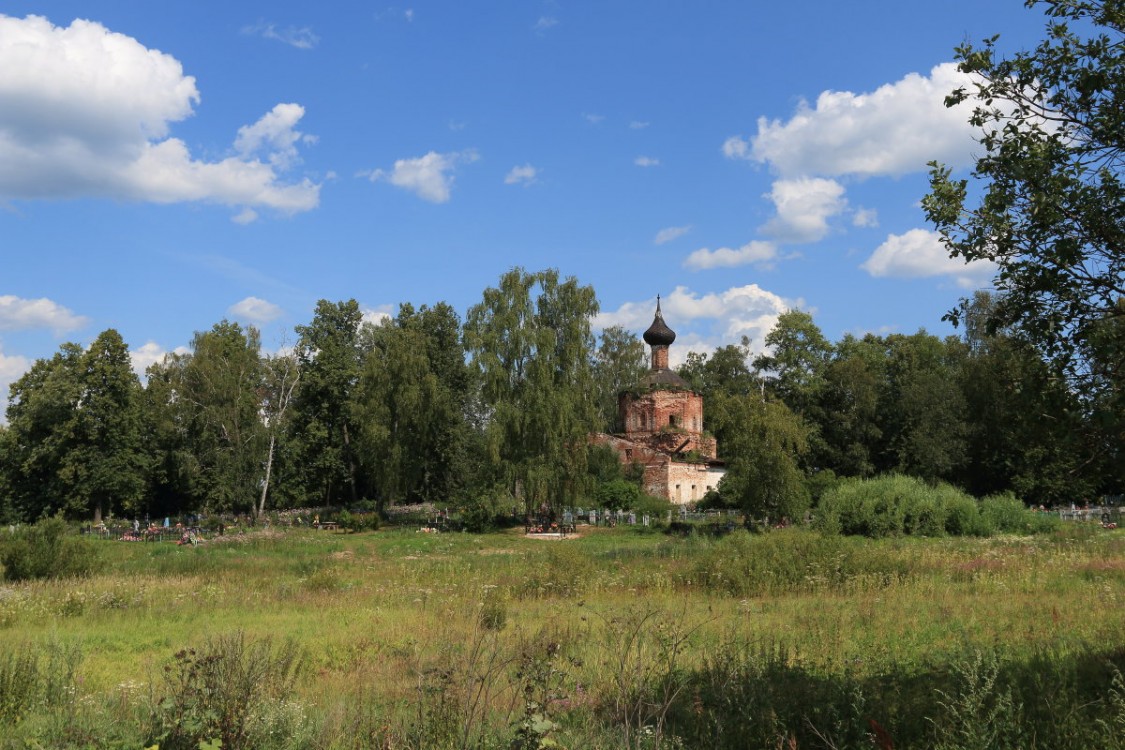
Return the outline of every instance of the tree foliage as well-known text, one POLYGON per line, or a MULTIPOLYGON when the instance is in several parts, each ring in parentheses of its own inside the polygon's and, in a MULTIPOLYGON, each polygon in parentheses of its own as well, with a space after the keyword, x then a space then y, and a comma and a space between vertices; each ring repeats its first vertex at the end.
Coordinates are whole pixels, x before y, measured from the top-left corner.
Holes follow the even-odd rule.
POLYGON ((530 273, 518 267, 502 276, 498 286, 485 289, 482 302, 469 309, 464 330, 465 344, 480 380, 481 398, 487 410, 486 433, 490 458, 503 481, 530 506, 545 504, 557 507, 577 499, 586 479, 586 439, 596 425, 598 412, 593 386, 592 360, 594 341, 590 324, 599 307, 592 287, 580 285, 573 276, 561 282, 555 269, 530 273))
MULTIPOLYGON (((971 75, 973 83, 950 94, 947 105, 972 102, 971 124, 980 129, 980 152, 972 171, 973 191, 967 179, 954 179, 951 169, 934 163, 925 209, 953 257, 990 261, 998 265, 995 285, 1000 295, 988 318, 992 331, 1011 326, 1069 374, 1073 386, 1092 394, 1120 393, 1122 350, 1119 326, 1125 315, 1125 84, 1125 8, 1119 0, 1027 0, 1027 7, 1043 6, 1050 19, 1044 39, 1035 49, 1004 57, 997 50, 998 36, 957 48, 960 70, 971 75), (1104 346, 1100 336, 1107 326, 1117 330, 1114 341, 1104 346)), ((947 316, 956 322, 964 316, 968 301, 947 316)))
POLYGON ((744 396, 718 393, 712 397, 716 402, 712 419, 724 437, 720 446, 727 465, 727 473, 720 482, 719 489, 725 503, 742 508, 748 519, 776 523, 786 519, 796 522, 807 509, 810 500, 800 459, 808 452, 809 427, 782 402, 761 399, 758 395, 744 396))
POLYGON ((294 403, 291 430, 297 438, 294 459, 300 467, 306 494, 321 504, 331 504, 346 501, 354 503, 358 498, 356 458, 353 443, 355 432, 353 406, 354 390, 361 374, 361 352, 358 343, 362 314, 356 300, 333 303, 323 299, 318 302, 311 323, 297 327, 298 340, 295 351, 301 373, 302 385, 294 403))
POLYGON ((7 415, 9 420, 8 453, 4 460, 13 503, 23 517, 32 518, 62 510, 77 515, 89 514, 99 519, 104 514, 136 510, 145 490, 145 458, 141 450, 140 384, 132 369, 127 347, 117 330, 109 329, 100 334, 86 352, 75 344, 64 344, 51 360, 40 360, 11 387, 7 415))
POLYGON ((467 441, 466 414, 470 380, 460 344, 460 321, 451 306, 441 303, 433 307, 402 305, 397 316, 365 331, 367 353, 356 393, 359 439, 365 466, 380 502, 419 501, 447 503, 463 484, 467 470, 465 457, 467 441))

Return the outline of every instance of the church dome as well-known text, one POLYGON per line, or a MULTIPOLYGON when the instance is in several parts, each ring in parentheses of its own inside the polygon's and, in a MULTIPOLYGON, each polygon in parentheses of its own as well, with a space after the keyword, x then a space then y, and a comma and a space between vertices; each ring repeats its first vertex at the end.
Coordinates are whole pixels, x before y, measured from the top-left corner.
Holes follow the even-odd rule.
POLYGON ((644 332, 643 337, 644 341, 651 346, 669 346, 674 342, 676 335, 674 331, 668 327, 663 318, 660 307, 659 295, 657 301, 657 307, 653 322, 649 328, 644 332))

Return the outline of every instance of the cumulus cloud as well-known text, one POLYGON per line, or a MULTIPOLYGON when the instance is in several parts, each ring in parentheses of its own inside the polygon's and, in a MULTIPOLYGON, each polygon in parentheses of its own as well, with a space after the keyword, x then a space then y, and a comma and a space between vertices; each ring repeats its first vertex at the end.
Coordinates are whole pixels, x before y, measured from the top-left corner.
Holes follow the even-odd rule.
POLYGON ((891 234, 860 267, 875 277, 910 278, 945 276, 954 278, 961 287, 971 288, 983 285, 996 273, 996 265, 988 261, 976 261, 969 263, 950 257, 937 232, 920 229, 913 229, 901 235, 891 234))
POLYGON ((844 198, 844 187, 832 179, 806 178, 775 181, 771 191, 767 196, 776 206, 776 215, 761 228, 764 232, 781 242, 796 243, 814 242, 824 238, 829 232, 828 219, 842 212, 848 203, 844 198))
POLYGON ((278 41, 298 49, 307 50, 314 48, 319 42, 319 38, 309 27, 298 27, 290 26, 280 30, 272 23, 261 22, 255 25, 247 26, 242 29, 243 34, 260 36, 266 39, 278 41))
POLYGON ((646 156, 639 156, 635 158, 634 163, 636 166, 645 167, 659 166, 660 162, 659 159, 646 156))
POLYGON ((275 320, 283 315, 284 311, 278 306, 265 300, 256 297, 250 296, 232 305, 227 311, 236 319, 261 325, 275 320))
POLYGON ((817 174, 833 176, 899 175, 924 170, 927 162, 936 159, 954 167, 970 165, 976 132, 968 122, 968 103, 949 109, 942 103, 948 92, 971 83, 969 76, 958 71, 954 62, 936 65, 927 77, 914 73, 868 93, 824 91, 812 106, 803 101, 788 121, 759 118, 757 135, 748 141, 738 136, 728 139, 723 148, 725 156, 768 163, 782 176, 817 174))
POLYGON ((751 264, 756 264, 768 266, 777 258, 777 249, 773 243, 762 241, 752 241, 736 249, 724 247, 713 250, 702 248, 691 253, 683 263, 684 267, 694 270, 702 270, 723 267, 734 267, 751 264))
POLYGON ((686 234, 691 230, 691 225, 685 226, 669 227, 659 230, 654 239, 654 244, 661 245, 673 241, 686 234))
MULTIPOLYGON (((281 183, 279 171, 295 158, 292 149, 271 152, 266 163, 245 154, 210 163, 193 159, 184 141, 169 136, 172 124, 191 116, 200 97, 194 77, 184 75, 180 62, 168 54, 147 48, 131 37, 111 31, 99 23, 75 19, 69 27, 56 27, 43 17, 14 18, 0 15, 0 164, 0 197, 24 199, 97 197, 165 203, 203 201, 242 207, 268 207, 287 212, 310 210, 318 204, 320 187, 306 179, 294 184, 281 183)), ((272 133, 275 144, 293 136, 290 148, 301 138, 292 127, 304 110, 294 105, 281 105, 284 111, 275 110, 249 130, 260 135, 263 147, 272 133), (288 134, 280 125, 288 122, 288 134)))
POLYGON ((47 298, 33 299, 25 299, 10 295, 0 295, 0 330, 17 330, 48 329, 59 335, 69 331, 81 328, 88 324, 88 319, 47 298))
POLYGON ((129 354, 133 371, 144 380, 148 368, 154 364, 162 362, 168 354, 184 355, 190 353, 190 349, 185 346, 178 346, 170 352, 154 341, 149 341, 140 347, 130 350, 129 354))
POLYGON ((435 203, 448 203, 454 179, 453 173, 458 164, 475 162, 478 157, 475 151, 467 151, 442 154, 432 151, 421 157, 396 160, 391 171, 375 170, 368 175, 372 182, 384 181, 413 193, 425 200, 435 203))
POLYGON ((505 177, 504 183, 509 185, 516 184, 520 184, 526 187, 537 182, 537 172, 536 168, 529 164, 524 164, 526 165, 513 167, 505 177))
MULTIPOLYGON (((688 351, 707 352, 724 345, 738 343, 743 336, 749 337, 753 351, 761 351, 765 336, 774 326, 781 313, 802 304, 800 300, 787 300, 754 284, 750 284, 718 292, 699 294, 679 285, 670 295, 661 298, 662 312, 670 327, 677 331, 677 341, 670 351, 674 365, 683 362, 688 351)), ((639 302, 626 302, 614 311, 600 313, 593 322, 598 329, 618 325, 640 334, 652 321, 656 300, 652 298, 639 302)))

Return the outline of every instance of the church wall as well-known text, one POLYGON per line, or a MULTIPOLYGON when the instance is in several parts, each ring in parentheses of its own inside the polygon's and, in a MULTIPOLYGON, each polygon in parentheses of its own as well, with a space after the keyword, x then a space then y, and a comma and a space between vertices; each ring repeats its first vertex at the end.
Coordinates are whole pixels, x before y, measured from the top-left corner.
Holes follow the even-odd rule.
POLYGON ((629 439, 646 442, 652 449, 668 452, 679 450, 683 452, 695 451, 704 457, 713 458, 716 450, 714 439, 703 435, 703 401, 701 396, 690 391, 674 390, 656 390, 642 394, 624 393, 618 403, 626 435, 629 439))

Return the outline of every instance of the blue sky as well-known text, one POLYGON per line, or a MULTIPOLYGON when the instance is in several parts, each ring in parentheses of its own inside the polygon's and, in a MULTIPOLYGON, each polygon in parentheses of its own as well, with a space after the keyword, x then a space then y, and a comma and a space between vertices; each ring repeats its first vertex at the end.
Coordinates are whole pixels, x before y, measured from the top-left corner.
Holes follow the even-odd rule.
POLYGON ((945 258, 918 205, 926 190, 925 162, 936 158, 964 170, 976 149, 963 112, 945 110, 940 99, 962 81, 951 65, 954 45, 998 33, 1009 50, 1033 46, 1044 20, 1017 0, 861 0, 850 2, 421 2, 408 4, 257 2, 9 2, 0 14, 0 393, 38 357, 50 356, 64 340, 87 344, 107 327, 121 331, 140 369, 225 318, 259 326, 268 350, 293 343, 293 326, 308 322, 317 299, 357 299, 373 320, 403 303, 450 302, 462 315, 509 267, 555 268, 595 287, 603 310, 597 324, 647 328, 657 293, 678 339, 673 359, 750 337, 756 349, 783 309, 808 309, 827 335, 950 330, 939 318, 958 298, 987 283, 992 269, 967 267, 945 258))

